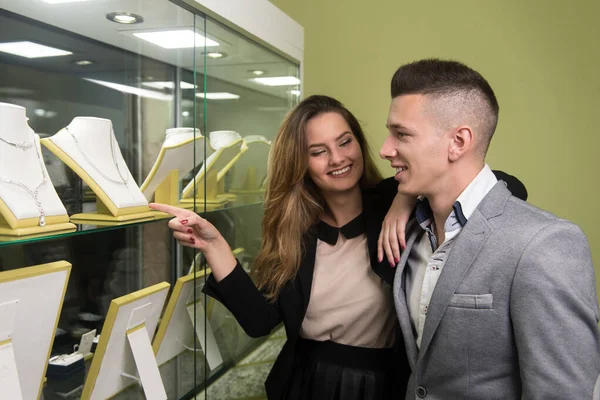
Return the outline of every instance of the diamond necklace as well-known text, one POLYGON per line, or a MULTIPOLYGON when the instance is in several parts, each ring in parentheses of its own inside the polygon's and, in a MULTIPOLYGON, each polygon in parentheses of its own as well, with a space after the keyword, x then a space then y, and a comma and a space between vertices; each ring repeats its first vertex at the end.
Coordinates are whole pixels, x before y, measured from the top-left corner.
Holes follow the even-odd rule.
POLYGON ((111 126, 110 138, 110 142, 111 156, 116 168, 118 174, 121 179, 121 181, 114 179, 109 177, 105 174, 94 164, 83 150, 78 140, 72 132, 67 127, 63 128, 67 131, 74 141, 78 150, 90 166, 99 174, 105 179, 111 182, 118 184, 122 184, 126 186, 129 180, 129 174, 125 178, 120 169, 114 153, 114 134, 111 126))
POLYGON ((0 177, 0 182, 17 186, 26 191, 34 200, 40 214, 39 222, 39 226, 43 227, 46 225, 45 210, 39 198, 39 189, 48 181, 41 155, 39 149, 34 143, 35 139, 33 139, 30 143, 22 142, 17 144, 9 142, 3 139, 0 139, 1 141, 24 151, 25 150, 31 147, 35 147, 37 157, 42 175, 42 181, 33 189, 21 182, 10 179, 7 179, 0 177), (27 147, 23 147, 24 143, 27 147))
POLYGON ((29 142, 25 141, 17 143, 8 141, 0 137, 0 141, 1 141, 9 145, 24 151, 32 147, 34 143, 33 140, 29 142))

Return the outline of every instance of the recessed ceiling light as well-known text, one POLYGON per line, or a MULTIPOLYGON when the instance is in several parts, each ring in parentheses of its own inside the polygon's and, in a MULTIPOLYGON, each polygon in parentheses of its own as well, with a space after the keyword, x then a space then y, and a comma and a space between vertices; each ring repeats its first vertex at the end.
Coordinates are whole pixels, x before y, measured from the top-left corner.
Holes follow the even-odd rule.
POLYGON ((129 86, 112 82, 97 80, 96 79, 84 78, 84 80, 119 91, 123 93, 131 94, 143 97, 161 100, 170 101, 174 99, 172 95, 146 89, 129 86))
POLYGON ((260 84, 270 86, 286 86, 297 85, 301 82, 298 78, 291 76, 283 76, 281 77, 267 77, 253 78, 253 80, 260 84))
POLYGON ((298 96, 301 94, 301 91, 296 89, 292 90, 289 92, 293 95, 298 96))
POLYGON ((240 97, 239 95, 226 92, 218 92, 206 93, 200 92, 202 93, 196 93, 196 96, 200 98, 205 98, 211 100, 220 100, 235 99, 239 99, 240 97))
POLYGON ((58 4, 75 2, 91 1, 89 0, 41 0, 49 4, 58 4))
POLYGON ((182 114, 183 117, 188 117, 190 115, 189 111, 183 111, 182 114))
POLYGON ((78 61, 74 61, 74 64, 81 66, 85 66, 93 64, 93 61, 87 60, 76 60, 78 61))
MULTIPOLYGON (((171 81, 151 81, 149 82, 142 82, 141 84, 144 86, 162 90, 165 89, 171 89, 171 91, 174 87, 174 83, 171 81)), ((197 87, 197 86, 187 82, 181 81, 180 84, 180 88, 183 89, 193 89, 197 87)))
POLYGON ((251 70, 247 71, 254 75, 256 76, 260 76, 264 75, 266 71, 262 70, 251 70))
POLYGON ((32 59, 33 58, 38 58, 60 56, 71 55, 73 53, 66 51, 32 42, 28 41, 23 41, 21 42, 16 42, 0 43, 0 52, 3 52, 32 59))
POLYGON ((224 57, 224 53, 220 52, 210 52, 205 55, 210 58, 216 59, 224 57))
POLYGON ((122 24, 135 24, 144 22, 141 16, 132 13, 124 12, 113 12, 106 14, 106 18, 114 22, 122 24))
POLYGON ((133 33, 134 36, 164 48, 169 49, 203 47, 220 46, 217 42, 207 38, 191 30, 187 29, 188 30, 174 30, 164 31, 142 32, 133 33))

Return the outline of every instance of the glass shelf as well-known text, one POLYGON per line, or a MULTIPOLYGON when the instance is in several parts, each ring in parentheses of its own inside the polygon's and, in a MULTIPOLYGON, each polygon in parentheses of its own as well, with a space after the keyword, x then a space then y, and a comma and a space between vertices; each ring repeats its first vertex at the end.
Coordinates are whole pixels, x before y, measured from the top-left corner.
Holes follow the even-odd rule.
MULTIPOLYGON (((76 228, 72 231, 53 233, 36 236, 16 236, 14 237, 0 236, 0 247, 15 245, 28 244, 45 241, 64 239, 71 237, 128 228, 158 223, 171 218, 170 216, 162 216, 158 215, 154 219, 148 220, 135 221, 105 225, 83 224, 75 223, 76 228)), ((249 208, 253 209, 262 207, 262 203, 252 203, 250 204, 236 205, 226 208, 208 211, 197 210, 197 214, 209 220, 212 216, 225 212, 242 211, 249 208)), ((201 204, 197 207, 201 209, 201 204)))

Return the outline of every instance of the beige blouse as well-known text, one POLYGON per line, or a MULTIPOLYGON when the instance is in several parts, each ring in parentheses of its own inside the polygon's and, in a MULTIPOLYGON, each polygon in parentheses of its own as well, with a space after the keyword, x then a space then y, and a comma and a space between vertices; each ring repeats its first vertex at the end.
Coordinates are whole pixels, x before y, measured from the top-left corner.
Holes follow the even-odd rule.
POLYGON ((340 231, 336 245, 331 245, 321 240, 317 241, 316 255, 311 293, 308 308, 301 327, 300 337, 320 341, 330 340, 342 344, 371 348, 384 348, 393 346, 395 335, 395 315, 391 287, 372 271, 366 237, 365 233, 347 240, 340 231))

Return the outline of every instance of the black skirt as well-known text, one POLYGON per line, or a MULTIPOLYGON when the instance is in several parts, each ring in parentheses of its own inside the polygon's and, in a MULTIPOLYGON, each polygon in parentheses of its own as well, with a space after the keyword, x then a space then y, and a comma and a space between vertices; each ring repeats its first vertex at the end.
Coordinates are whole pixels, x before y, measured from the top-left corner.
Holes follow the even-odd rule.
POLYGON ((321 342, 299 338, 296 347, 296 362, 285 400, 385 400, 397 398, 404 398, 404 385, 399 383, 405 379, 399 379, 398 370, 394 364, 394 349, 377 349, 358 347, 340 344, 331 341, 321 342))

